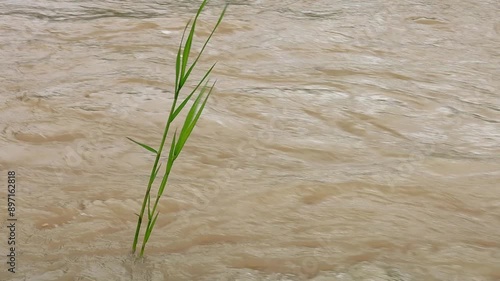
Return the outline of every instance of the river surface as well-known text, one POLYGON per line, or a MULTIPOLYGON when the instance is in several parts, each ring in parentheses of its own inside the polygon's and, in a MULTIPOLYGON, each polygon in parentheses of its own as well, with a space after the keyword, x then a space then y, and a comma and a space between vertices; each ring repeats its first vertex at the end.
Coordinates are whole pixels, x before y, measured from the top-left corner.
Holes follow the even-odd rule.
MULTIPOLYGON (((302 280, 365 281, 399 280, 500 281, 500 1, 290 0, 234 0, 199 65, 202 70, 219 61, 211 77, 218 82, 197 127, 175 165, 160 207, 160 215, 142 261, 131 258, 130 252, 136 220, 153 161, 152 154, 125 139, 131 137, 157 148, 172 98, 175 54, 185 22, 195 13, 200 1, 132 1, 4 0, 0 2, 0 142, 1 198, 7 198, 7 170, 16 171, 16 274, 7 272, 7 199, 1 201, 1 280, 181 280, 302 280)), ((195 50, 215 22, 225 2, 213 0, 200 19, 195 50)))

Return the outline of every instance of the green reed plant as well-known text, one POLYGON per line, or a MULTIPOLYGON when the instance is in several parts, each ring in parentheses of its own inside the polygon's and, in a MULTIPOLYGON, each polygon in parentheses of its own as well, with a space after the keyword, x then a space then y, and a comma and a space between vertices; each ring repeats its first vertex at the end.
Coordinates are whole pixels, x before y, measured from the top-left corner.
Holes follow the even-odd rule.
POLYGON ((204 8, 209 0, 204 0, 201 4, 193 20, 188 21, 185 27, 177 53, 175 69, 175 77, 174 96, 159 148, 155 149, 147 145, 129 138, 128 139, 151 152, 156 156, 151 172, 141 208, 138 217, 137 224, 132 247, 132 254, 136 253, 138 243, 145 215, 147 220, 142 240, 142 244, 139 256, 143 258, 146 245, 152 233, 159 214, 158 207, 159 200, 163 194, 174 163, 178 157, 201 115, 208 99, 215 85, 215 82, 209 85, 209 75, 215 66, 215 63, 206 71, 203 77, 182 101, 178 104, 180 94, 194 69, 212 36, 220 24, 227 9, 227 4, 221 13, 215 26, 192 63, 188 66, 196 25, 199 17, 204 8), (185 107, 189 101, 193 101, 191 107, 188 111, 180 131, 175 130, 169 147, 168 157, 164 166, 164 173, 155 198, 152 198, 152 188, 161 167, 160 161, 171 124, 185 107), (186 40, 184 40, 187 30, 188 34, 186 40))

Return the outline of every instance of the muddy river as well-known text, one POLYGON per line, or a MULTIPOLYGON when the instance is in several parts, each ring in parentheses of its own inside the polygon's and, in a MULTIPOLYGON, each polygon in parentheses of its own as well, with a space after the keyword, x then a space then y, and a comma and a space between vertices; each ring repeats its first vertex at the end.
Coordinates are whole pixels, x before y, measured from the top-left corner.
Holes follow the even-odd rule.
MULTIPOLYGON (((200 1, 131 1, 5 0, 0 2, 0 97, 1 245, 0 280, 105 280, 194 280, 435 281, 499 281, 500 273, 500 2, 495 0, 392 1, 328 0, 234 0, 199 66, 201 70, 218 61, 212 76, 218 84, 198 125, 176 163, 160 207, 160 216, 142 261, 131 258, 130 251, 138 213, 153 161, 151 154, 125 139, 129 136, 157 148, 172 99, 175 55, 184 24, 196 11, 200 1), (8 171, 15 171, 15 273, 9 272, 10 236, 7 203, 8 171)), ((200 19, 197 43, 208 34, 225 3, 221 0, 212 0, 200 19)))

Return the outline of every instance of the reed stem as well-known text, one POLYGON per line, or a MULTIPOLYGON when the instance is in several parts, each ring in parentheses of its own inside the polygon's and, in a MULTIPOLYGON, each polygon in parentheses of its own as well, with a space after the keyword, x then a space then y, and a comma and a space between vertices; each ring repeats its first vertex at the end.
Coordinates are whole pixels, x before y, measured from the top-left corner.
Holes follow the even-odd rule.
POLYGON ((183 88, 195 67, 205 48, 224 17, 227 8, 227 4, 221 13, 215 26, 198 54, 192 63, 188 68, 188 63, 195 30, 198 18, 209 0, 204 0, 201 4, 190 26, 191 20, 186 24, 177 53, 176 62, 176 74, 174 94, 174 98, 164 130, 159 148, 156 150, 147 145, 129 138, 128 139, 156 155, 154 163, 151 171, 149 180, 138 217, 132 248, 132 253, 136 255, 137 247, 147 206, 147 221, 139 257, 143 257, 145 249, 153 230, 159 214, 157 208, 161 197, 167 184, 169 176, 175 161, 181 152, 186 142, 198 121, 215 84, 208 86, 208 78, 215 65, 206 71, 202 79, 197 83, 195 88, 187 95, 179 105, 177 105, 178 99, 183 88), (175 132, 173 136, 164 173, 155 198, 153 206, 151 206, 151 191, 156 178, 161 167, 160 161, 169 131, 171 124, 188 103, 188 101, 193 101, 179 133, 175 132), (184 37, 189 26, 190 28, 185 42, 184 37))

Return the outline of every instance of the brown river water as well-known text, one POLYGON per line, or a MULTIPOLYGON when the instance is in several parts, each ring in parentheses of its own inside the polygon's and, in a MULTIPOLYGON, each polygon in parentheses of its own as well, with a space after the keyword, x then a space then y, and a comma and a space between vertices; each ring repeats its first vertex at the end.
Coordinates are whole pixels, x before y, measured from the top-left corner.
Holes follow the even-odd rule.
MULTIPOLYGON (((156 280, 224 280, 407 281, 412 280, 499 281, 500 273, 500 2, 495 0, 392 1, 328 0, 234 0, 199 66, 201 70, 218 61, 212 77, 218 84, 197 127, 176 163, 160 207, 160 215, 143 260, 133 260, 130 251, 138 213, 153 160, 151 154, 125 139, 129 136, 157 148, 172 98, 175 54, 184 24, 195 12, 200 1, 131 1, 5 0, 0 2, 0 143, 1 197, 0 280, 156 280), (10 169, 16 171, 16 273, 8 272, 7 173, 10 169)), ((210 2, 200 21, 196 48, 215 22, 225 2, 216 0, 210 2)))

